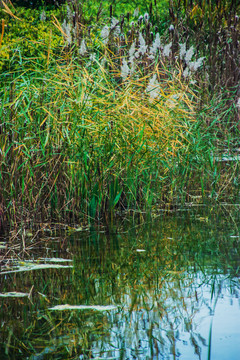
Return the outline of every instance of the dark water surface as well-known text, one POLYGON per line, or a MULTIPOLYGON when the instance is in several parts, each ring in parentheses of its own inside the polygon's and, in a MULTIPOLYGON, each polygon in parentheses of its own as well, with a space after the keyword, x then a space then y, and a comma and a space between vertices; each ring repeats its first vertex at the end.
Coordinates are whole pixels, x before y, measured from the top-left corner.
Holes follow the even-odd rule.
MULTIPOLYGON (((226 207, 219 209, 180 211, 170 216, 161 215, 151 220, 139 221, 120 221, 109 228, 103 227, 91 227, 85 230, 71 228, 57 236, 45 231, 38 243, 28 248, 24 261, 20 260, 16 256, 13 262, 2 262, 0 278, 0 359, 29 359, 33 360, 58 359, 172 359, 192 360, 196 359, 235 360, 240 359, 240 288, 239 283, 240 267, 240 221, 239 212, 226 207), (17 298, 18 292, 26 294, 17 298), (56 305, 64 305, 59 311, 56 305)), ((26 241, 31 242, 31 233, 26 241)))

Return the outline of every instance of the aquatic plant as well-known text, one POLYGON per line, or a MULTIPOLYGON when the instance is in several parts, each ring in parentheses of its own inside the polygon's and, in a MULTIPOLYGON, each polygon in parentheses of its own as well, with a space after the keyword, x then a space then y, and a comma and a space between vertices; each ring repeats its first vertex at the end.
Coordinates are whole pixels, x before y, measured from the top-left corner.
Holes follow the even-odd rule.
MULTIPOLYGON (((224 152, 224 142, 220 141, 221 123, 226 118, 230 119, 238 107, 238 102, 234 100, 226 113, 222 100, 201 91, 208 87, 204 54, 178 37, 176 23, 163 36, 151 25, 152 11, 132 23, 130 17, 112 17, 98 18, 98 22, 91 29, 84 25, 88 21, 75 2, 69 2, 63 20, 53 14, 53 23, 60 40, 58 47, 52 46, 52 32, 42 46, 29 52, 39 56, 29 57, 17 51, 12 58, 7 70, 1 74, 1 88, 2 100, 0 110, 3 121, 0 138, 1 157, 0 161, 1 191, 1 205, 4 215, 13 224, 38 218, 70 221, 91 219, 106 220, 115 213, 129 208, 143 210, 149 209, 155 204, 175 205, 194 199, 222 199, 227 189, 237 191, 238 183, 237 179, 238 163, 234 161, 226 169, 215 154, 224 152)), ((237 128, 233 127, 230 134, 233 150, 236 145, 237 128)), ((38 16, 38 22, 46 25, 38 16)))

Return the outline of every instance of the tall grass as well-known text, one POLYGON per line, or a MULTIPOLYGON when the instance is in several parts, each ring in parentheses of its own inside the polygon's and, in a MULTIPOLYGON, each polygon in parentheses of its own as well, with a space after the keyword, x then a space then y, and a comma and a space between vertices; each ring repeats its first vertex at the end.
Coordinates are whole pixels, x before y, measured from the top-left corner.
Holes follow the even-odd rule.
MULTIPOLYGON (((222 94, 222 99, 227 100, 225 110, 233 104, 237 104, 240 94, 240 57, 238 40, 240 37, 240 21, 239 17, 240 7, 240 3, 236 1, 225 0, 221 1, 209 1, 191 0, 172 1, 170 11, 171 17, 175 27, 176 38, 181 40, 181 42, 194 45, 198 53, 205 57, 205 74, 208 79, 203 89, 212 93, 218 93, 218 96, 222 94), (235 97, 230 95, 235 91, 235 97)), ((239 128, 239 111, 238 108, 234 115, 235 123, 239 128)), ((223 121, 225 128, 227 124, 223 121)))
MULTIPOLYGON (((63 38, 63 45, 52 49, 51 32, 44 51, 39 50, 39 56, 21 57, 21 51, 15 53, 8 70, 1 74, 1 94, 0 113, 3 120, 0 129, 0 164, 1 216, 13 224, 24 221, 37 220, 75 221, 91 219, 108 220, 115 212, 132 209, 144 211, 155 206, 172 205, 212 198, 223 199, 228 192, 238 188, 238 162, 234 161, 230 165, 217 161, 214 152, 225 152, 224 143, 218 134, 220 120, 224 117, 230 119, 235 110, 234 101, 227 112, 222 100, 211 100, 207 93, 204 104, 201 89, 206 82, 202 59, 194 57, 189 46, 181 56, 183 44, 174 45, 177 37, 173 26, 163 39, 157 32, 151 33, 149 14, 130 25, 115 18, 108 19, 106 23, 89 30, 68 16, 68 22, 61 24, 55 16, 53 21, 63 38)), ((232 149, 236 149, 236 143, 231 134, 232 149)))
MULTIPOLYGON (((26 220, 33 216, 45 218, 67 219, 75 220, 85 216, 102 218, 105 213, 117 208, 122 209, 143 209, 151 205, 154 199, 161 199, 166 185, 165 178, 179 150, 187 146, 186 134, 190 123, 194 121, 194 107, 191 99, 193 95, 189 89, 187 93, 184 86, 176 77, 161 90, 161 100, 149 102, 150 97, 145 90, 149 81, 148 76, 127 81, 119 86, 99 59, 88 67, 78 63, 78 59, 62 59, 45 69, 41 68, 30 69, 26 72, 6 73, 5 80, 4 104, 1 109, 4 120, 4 131, 1 136, 1 172, 3 197, 10 219, 18 221, 20 216, 26 220), (171 97, 176 93, 181 94, 177 100, 171 97)), ((119 76, 110 58, 107 64, 113 69, 114 77, 119 76)), ((156 76, 160 76, 158 68, 156 68, 156 76)))

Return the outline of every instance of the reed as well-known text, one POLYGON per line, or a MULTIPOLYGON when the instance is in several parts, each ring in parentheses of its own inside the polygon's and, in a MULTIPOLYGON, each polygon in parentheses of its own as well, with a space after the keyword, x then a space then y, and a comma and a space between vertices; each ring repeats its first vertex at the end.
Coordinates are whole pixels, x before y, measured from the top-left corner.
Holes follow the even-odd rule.
POLYGON ((204 60, 199 52, 195 57, 193 47, 180 42, 174 26, 162 37, 150 23, 150 15, 146 14, 130 25, 130 19, 105 18, 105 22, 99 16, 99 22, 92 30, 69 15, 76 8, 77 2, 69 2, 68 16, 62 24, 57 17, 53 17, 54 28, 63 37, 57 48, 52 41, 52 29, 37 52, 33 42, 35 57, 21 56, 21 51, 15 52, 7 68, 1 75, 1 94, 0 113, 3 120, 0 130, 1 223, 5 220, 13 225, 19 222, 54 220, 72 222, 98 219, 108 221, 118 212, 129 209, 143 211, 164 206, 173 206, 186 202, 200 202, 212 199, 236 199, 238 192, 238 161, 224 162, 218 160, 231 148, 234 154, 237 148, 238 128, 232 120, 236 113, 236 91, 227 89, 233 100, 228 97, 228 110, 223 97, 200 90, 207 87, 204 60))
MULTIPOLYGON (((170 8, 171 19, 175 26, 175 30, 176 34, 175 38, 188 45, 194 44, 198 53, 205 57, 205 76, 207 76, 208 80, 203 87, 204 92, 210 90, 211 94, 213 93, 222 94, 227 100, 225 110, 234 103, 236 106, 240 93, 240 89, 239 85, 240 81, 240 57, 238 41, 240 34, 240 21, 239 16, 240 6, 239 2, 227 0, 210 2, 197 0, 191 1, 172 1, 170 8), (230 96, 235 91, 235 97, 230 96)), ((239 114, 237 110, 234 117, 236 125, 239 123, 239 114)))
MULTIPOLYGON (((127 81, 118 86, 106 68, 101 65, 101 58, 88 68, 78 64, 77 59, 67 59, 68 63, 61 59, 44 71, 36 68, 25 73, 17 72, 11 74, 11 80, 7 80, 10 74, 5 73, 5 100, 2 108, 4 119, 4 132, 1 137, 1 147, 2 151, 1 166, 2 186, 6 207, 11 218, 16 220, 30 219, 33 215, 37 218, 49 218, 76 220, 80 217, 102 218, 108 212, 117 208, 121 209, 136 208, 142 209, 151 204, 154 198, 161 198, 168 167, 175 157, 177 152, 187 144, 185 135, 188 131, 188 124, 194 121, 194 107, 191 99, 192 91, 186 92, 184 86, 178 79, 174 79, 161 90, 161 99, 153 102, 146 89, 149 85, 149 76, 127 81), (177 100, 172 96, 177 93, 182 93, 177 100)), ((107 63, 112 69, 115 78, 120 75, 114 67, 114 63, 110 57, 107 63)), ((155 68, 156 77, 160 76, 159 68, 155 68)))

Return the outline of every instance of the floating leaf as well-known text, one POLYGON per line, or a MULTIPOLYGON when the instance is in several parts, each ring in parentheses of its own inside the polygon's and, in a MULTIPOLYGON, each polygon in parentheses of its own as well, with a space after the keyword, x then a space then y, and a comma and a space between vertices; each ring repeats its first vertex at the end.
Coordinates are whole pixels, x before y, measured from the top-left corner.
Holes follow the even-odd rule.
POLYGON ((54 262, 58 263, 59 262, 71 262, 74 260, 70 259, 56 258, 40 258, 39 260, 41 261, 54 262))
POLYGON ((58 269, 69 268, 73 268, 73 266, 72 265, 68 265, 50 264, 34 264, 30 263, 25 266, 21 266, 11 270, 7 271, 0 272, 0 275, 11 273, 21 272, 28 271, 36 270, 49 269, 58 269))
POLYGON ((85 305, 73 305, 65 304, 63 305, 59 305, 49 308, 49 310, 60 310, 58 311, 67 310, 89 310, 104 311, 108 311, 117 309, 118 307, 114 305, 106 305, 108 306, 96 305, 91 306, 85 305))
POLYGON ((16 292, 8 292, 4 293, 0 293, 0 297, 25 297, 30 295, 28 293, 16 292))

